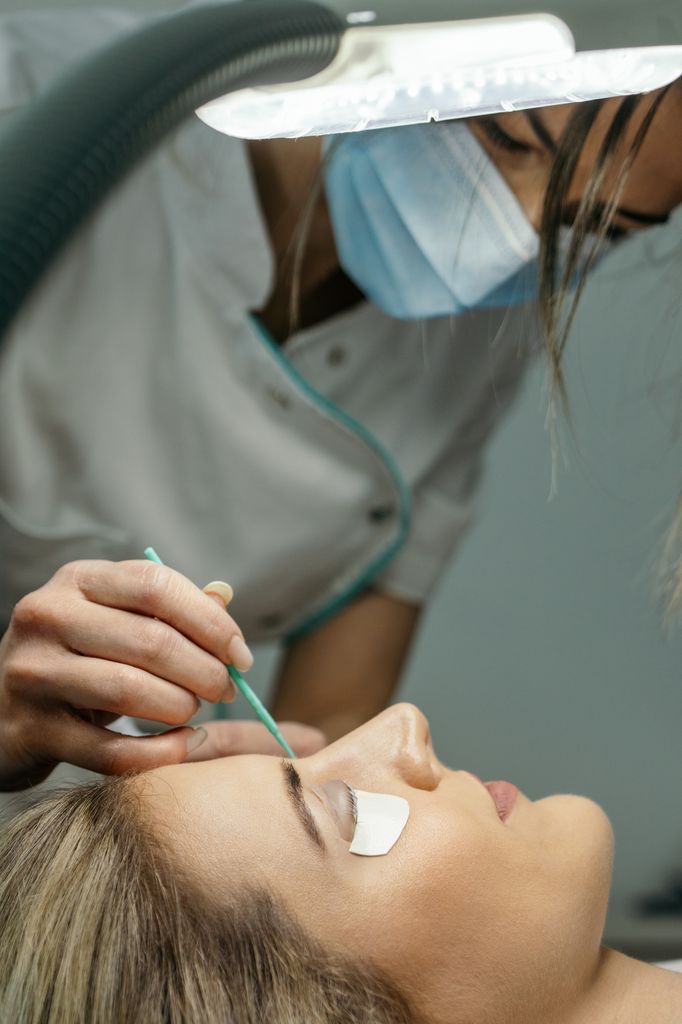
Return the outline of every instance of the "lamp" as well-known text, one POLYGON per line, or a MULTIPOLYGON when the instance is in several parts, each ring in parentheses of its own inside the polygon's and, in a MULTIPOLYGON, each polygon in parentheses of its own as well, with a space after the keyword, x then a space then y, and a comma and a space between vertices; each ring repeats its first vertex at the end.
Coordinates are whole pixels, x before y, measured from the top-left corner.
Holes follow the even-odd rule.
POLYGON ((680 0, 379 0, 365 8, 340 0, 233 0, 193 7, 153 20, 81 62, 23 111, 10 115, 0 139, 0 337, 68 237, 129 169, 195 110, 214 127, 246 136, 295 135, 360 129, 382 124, 408 123, 642 91, 666 84, 682 72, 680 0), (528 13, 527 4, 540 4, 540 11, 528 13))
POLYGON ((666 20, 664 5, 606 0, 556 0, 538 3, 534 14, 519 0, 473 0, 421 0, 417 4, 397 0, 376 0, 363 9, 344 0, 323 0, 338 12, 346 25, 336 58, 322 72, 298 83, 245 89, 214 100, 197 111, 202 120, 217 130, 246 139, 330 134, 488 114, 651 91, 667 84, 682 74, 682 32, 674 32, 675 14, 671 4, 666 20))

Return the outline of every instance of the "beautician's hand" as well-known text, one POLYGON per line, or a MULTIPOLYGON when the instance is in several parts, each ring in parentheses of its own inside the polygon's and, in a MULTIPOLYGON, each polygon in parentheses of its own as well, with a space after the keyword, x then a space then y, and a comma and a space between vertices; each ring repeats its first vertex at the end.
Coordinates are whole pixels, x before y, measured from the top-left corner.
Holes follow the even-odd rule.
MULTIPOLYGON (((203 723, 201 730, 206 732, 206 739, 185 759, 192 762, 239 754, 265 754, 285 757, 284 752, 278 743, 260 722, 250 721, 229 720, 203 723)), ((321 750, 326 744, 326 739, 323 733, 314 727, 292 722, 278 722, 280 730, 298 757, 307 757, 321 750)))
MULTIPOLYGON (((0 788, 19 788, 43 780, 61 760, 101 773, 116 774, 184 761, 203 742, 209 743, 205 731, 182 727, 199 710, 199 699, 233 701, 236 691, 224 665, 230 662, 244 672, 253 660, 237 624, 226 612, 224 595, 207 595, 175 570, 146 561, 111 562, 83 560, 62 567, 45 586, 23 598, 15 608, 11 624, 0 645, 0 788), (131 739, 103 728, 121 715, 150 719, 178 727, 158 736, 131 739)), ((242 723, 218 723, 220 730, 210 730, 211 743, 226 744, 230 726, 243 739, 242 723)))

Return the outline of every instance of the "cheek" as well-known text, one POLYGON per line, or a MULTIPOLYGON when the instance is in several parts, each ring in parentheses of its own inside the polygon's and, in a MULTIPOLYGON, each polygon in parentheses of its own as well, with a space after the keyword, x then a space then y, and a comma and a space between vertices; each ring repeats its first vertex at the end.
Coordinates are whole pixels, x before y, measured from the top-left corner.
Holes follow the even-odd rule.
POLYGON ((326 879, 308 874, 304 892, 297 891, 290 904, 305 927, 320 940, 382 967, 421 1007, 438 998, 440 1004, 487 1011, 525 999, 529 990, 546 989, 549 1000, 559 996, 564 985, 591 970, 598 951, 609 889, 613 840, 608 820, 596 803, 569 795, 521 805, 514 827, 474 816, 447 817, 437 808, 420 812, 419 832, 407 832, 387 857, 374 858, 350 857, 326 879))
POLYGON ((452 821, 444 829, 442 817, 433 821, 419 866, 414 873, 409 895, 410 908, 425 943, 438 943, 461 962, 481 963, 481 958, 496 957, 499 948, 500 928, 509 919, 516 929, 518 921, 519 884, 526 870, 527 850, 495 819, 483 820, 477 819, 452 821))
POLYGON ((396 847, 383 863, 359 865, 352 916, 347 919, 345 936, 349 951, 370 958, 390 975, 419 1008, 429 1008, 435 1020, 452 1020, 448 1014, 457 1006, 460 1019, 498 999, 497 983, 490 973, 500 974, 500 963, 512 977, 519 975, 518 966, 510 961, 518 948, 520 912, 519 882, 529 873, 527 852, 496 819, 460 815, 456 821, 436 808, 433 814, 422 811, 419 821, 419 835, 396 847))
POLYGON ((425 999, 430 992, 447 990, 452 1003, 470 998, 495 1000, 523 994, 542 979, 549 992, 561 990, 566 964, 573 965, 574 975, 589 971, 599 948, 610 882, 613 837, 608 820, 596 803, 576 797, 557 797, 524 806, 514 828, 478 819, 447 821, 442 814, 421 815, 419 841, 407 842, 382 861, 360 863, 351 887, 354 896, 345 904, 343 934, 349 950, 369 956, 410 991, 425 999))
POLYGON ((422 811, 419 820, 419 833, 405 837, 386 858, 369 859, 355 866, 353 910, 348 918, 348 932, 357 948, 371 955, 387 970, 404 978, 411 970, 417 978, 429 971, 439 956, 481 955, 494 931, 492 923, 500 917, 500 881, 505 857, 499 823, 491 819, 490 823, 462 817, 457 821, 447 818, 436 807, 433 813, 422 811))

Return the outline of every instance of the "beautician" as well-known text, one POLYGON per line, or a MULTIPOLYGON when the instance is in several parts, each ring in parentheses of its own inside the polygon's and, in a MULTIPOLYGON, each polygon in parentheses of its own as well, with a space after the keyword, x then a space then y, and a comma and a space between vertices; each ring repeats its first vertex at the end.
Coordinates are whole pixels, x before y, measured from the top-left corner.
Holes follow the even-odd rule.
MULTIPOLYGON (((319 139, 243 142, 220 135, 193 118, 130 176, 63 252, 3 341, 0 363, 0 622, 11 623, 0 648, 0 777, 18 785, 64 759, 94 770, 117 771, 181 760, 203 736, 181 727, 197 711, 197 700, 233 699, 224 662, 249 670, 250 642, 287 638, 273 708, 276 716, 315 724, 333 739, 381 710, 394 691, 424 605, 471 518, 485 445, 511 401, 537 342, 533 305, 543 201, 568 107, 529 117, 521 114, 352 135, 323 155, 319 139), (120 713, 179 727, 162 737, 122 740, 101 728, 120 713), (219 574, 229 580, 235 595, 226 618, 224 586, 213 601, 198 588, 219 574), (152 542, 173 570, 138 561, 152 542)), ((70 63, 138 22, 129 11, 93 10, 9 15, 0 20, 0 106, 9 117, 70 63)), ((679 142, 680 89, 663 96, 608 232, 615 237, 664 221, 682 197, 679 142)), ((575 208, 620 100, 605 102, 587 135, 568 198, 575 208)), ((629 146, 657 98, 651 95, 634 112, 622 144, 629 146)))

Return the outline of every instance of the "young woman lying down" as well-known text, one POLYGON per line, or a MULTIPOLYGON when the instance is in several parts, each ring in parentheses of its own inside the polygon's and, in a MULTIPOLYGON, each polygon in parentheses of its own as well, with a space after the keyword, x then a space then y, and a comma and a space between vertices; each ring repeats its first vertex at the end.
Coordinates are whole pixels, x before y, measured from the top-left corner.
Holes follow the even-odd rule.
POLYGON ((434 754, 425 717, 411 705, 397 705, 317 754, 290 762, 275 757, 247 755, 162 768, 53 795, 9 822, 0 840, 0 1020, 20 1024, 390 1024, 676 1024, 682 1020, 682 977, 605 948, 601 942, 611 877, 613 832, 603 811, 589 799, 566 794, 532 801, 508 786, 483 783, 466 771, 447 769, 434 754))

